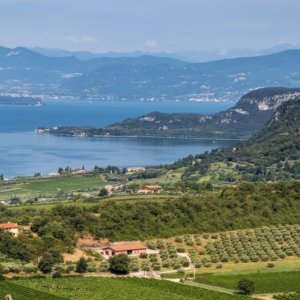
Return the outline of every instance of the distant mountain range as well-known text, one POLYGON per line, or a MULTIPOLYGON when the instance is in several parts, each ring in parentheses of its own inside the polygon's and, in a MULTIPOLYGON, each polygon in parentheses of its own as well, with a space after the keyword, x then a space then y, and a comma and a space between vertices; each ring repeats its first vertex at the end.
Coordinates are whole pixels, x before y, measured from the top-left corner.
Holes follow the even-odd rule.
POLYGON ((157 101, 162 100, 207 101, 235 101, 241 96, 250 90, 267 86, 278 86, 295 87, 300 86, 300 50, 290 50, 270 55, 222 60, 203 63, 191 63, 173 58, 153 56, 121 57, 104 57, 82 60, 72 56, 50 57, 22 47, 11 49, 0 47, 0 94, 20 95, 25 94, 39 96, 46 98, 50 97, 59 98, 63 97, 102 100, 157 101))
POLYGON ((295 49, 300 49, 300 44, 295 45, 287 43, 276 45, 270 48, 257 50, 244 48, 235 50, 231 49, 218 49, 186 51, 166 52, 151 52, 143 51, 121 52, 117 52, 109 51, 111 52, 98 53, 87 51, 68 51, 63 49, 51 48, 45 48, 39 47, 31 48, 29 49, 43 55, 53 57, 64 57, 73 56, 81 60, 85 60, 103 57, 135 57, 147 55, 148 56, 154 56, 165 57, 182 60, 189 62, 204 62, 216 60, 236 58, 237 57, 243 57, 258 56, 272 54, 288 50, 295 49))
POLYGON ((300 97, 300 89, 278 88, 264 88, 250 92, 242 97, 235 106, 225 111, 211 115, 206 115, 187 113, 177 113, 171 114, 155 112, 136 118, 129 119, 103 128, 82 128, 62 127, 50 130, 50 133, 58 135, 81 136, 136 136, 143 137, 147 136, 162 137, 183 137, 206 138, 246 138, 263 128, 274 112, 282 103, 300 97))

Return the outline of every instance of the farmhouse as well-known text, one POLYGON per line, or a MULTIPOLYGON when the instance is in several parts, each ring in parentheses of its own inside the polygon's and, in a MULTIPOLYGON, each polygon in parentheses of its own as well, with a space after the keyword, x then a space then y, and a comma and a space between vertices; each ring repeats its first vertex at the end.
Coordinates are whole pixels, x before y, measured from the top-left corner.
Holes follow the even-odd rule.
POLYGON ((108 194, 113 194, 111 193, 116 192, 121 191, 124 186, 125 185, 106 185, 105 188, 107 190, 108 194))
POLYGON ((17 237, 19 234, 19 228, 18 224, 12 223, 2 223, 4 224, 0 224, 0 230, 3 230, 10 233, 15 237, 17 237))
POLYGON ((141 172, 145 171, 145 168, 143 167, 128 167, 127 169, 127 173, 129 174, 141 172))
POLYGON ((161 186, 157 185, 147 185, 143 187, 137 192, 140 194, 148 194, 159 193, 164 190, 163 189, 161 186))
POLYGON ((135 244, 121 244, 108 246, 99 251, 101 252, 100 253, 105 256, 112 256, 121 254, 134 255, 138 255, 142 253, 145 253, 147 249, 147 247, 142 244, 138 243, 133 243, 135 244))

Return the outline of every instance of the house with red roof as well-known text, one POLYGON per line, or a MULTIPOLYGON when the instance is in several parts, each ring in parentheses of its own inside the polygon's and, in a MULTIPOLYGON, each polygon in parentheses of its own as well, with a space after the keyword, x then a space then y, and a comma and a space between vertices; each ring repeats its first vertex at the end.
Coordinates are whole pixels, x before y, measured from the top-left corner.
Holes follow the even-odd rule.
POLYGON ((103 255, 108 257, 121 254, 134 255, 138 255, 142 253, 145 253, 147 249, 147 247, 140 243, 130 243, 126 244, 121 244, 111 245, 104 248, 100 250, 100 253, 103 255))
POLYGON ((140 194, 148 194, 159 193, 164 190, 163 189, 160 185, 146 185, 142 187, 138 192, 140 194))
POLYGON ((6 223, 0 224, 0 230, 3 230, 10 233, 15 237, 17 237, 19 234, 19 228, 18 224, 14 223, 11 223, 10 222, 6 223))

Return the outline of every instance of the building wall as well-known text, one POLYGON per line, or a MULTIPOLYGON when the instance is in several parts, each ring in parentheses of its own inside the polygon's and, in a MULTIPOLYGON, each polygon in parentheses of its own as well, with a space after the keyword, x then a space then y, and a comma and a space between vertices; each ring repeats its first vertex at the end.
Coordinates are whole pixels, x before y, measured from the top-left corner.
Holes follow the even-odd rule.
POLYGON ((104 249, 106 250, 102 250, 102 254, 105 255, 110 256, 122 254, 134 255, 138 255, 142 253, 145 253, 146 251, 146 249, 132 250, 132 253, 128 253, 128 251, 117 251, 115 252, 111 249, 104 249))
POLYGON ((11 233, 14 237, 18 237, 19 233, 19 232, 18 228, 13 228, 15 229, 6 229, 6 231, 11 233))

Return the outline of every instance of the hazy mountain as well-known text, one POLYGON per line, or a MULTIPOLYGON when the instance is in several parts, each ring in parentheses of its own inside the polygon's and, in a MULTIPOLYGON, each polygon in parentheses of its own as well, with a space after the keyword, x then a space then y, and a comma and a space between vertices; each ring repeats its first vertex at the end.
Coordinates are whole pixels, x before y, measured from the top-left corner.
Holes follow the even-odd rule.
POLYGON ((46 48, 37 47, 29 49, 43 55, 53 57, 68 57, 72 56, 77 58, 81 60, 87 60, 97 58, 108 57, 112 58, 125 57, 129 57, 150 56, 154 56, 170 58, 182 60, 188 60, 188 58, 183 57, 175 53, 163 52, 147 52, 143 51, 121 52, 117 52, 109 51, 111 52, 98 53, 87 51, 70 51, 61 49, 51 48, 46 48))
POLYGON ((190 100, 195 101, 212 100, 235 101, 241 96, 250 90, 258 87, 271 86, 278 86, 295 87, 300 86, 300 50, 291 50, 263 56, 229 59, 204 63, 190 63, 167 57, 148 56, 126 57, 104 57, 85 60, 81 60, 73 56, 57 57, 49 57, 21 47, 13 49, 1 47, 0 52, 0 93, 27 93, 31 94, 69 96, 92 99, 111 100, 190 100))

